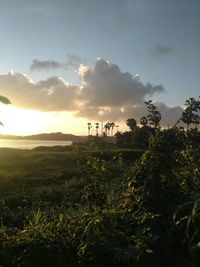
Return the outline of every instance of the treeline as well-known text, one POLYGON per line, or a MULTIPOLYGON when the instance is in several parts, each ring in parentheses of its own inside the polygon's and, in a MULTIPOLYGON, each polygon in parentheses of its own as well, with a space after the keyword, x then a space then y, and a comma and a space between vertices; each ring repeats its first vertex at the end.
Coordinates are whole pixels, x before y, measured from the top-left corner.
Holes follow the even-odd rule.
MULTIPOLYGON (((88 123, 88 140, 90 144, 102 145, 108 143, 115 143, 121 147, 128 146, 126 147, 140 148, 144 149, 148 147, 149 143, 151 137, 157 134, 161 129, 161 125, 162 115, 154 104, 152 100, 150 100, 145 102, 147 109, 147 115, 141 117, 139 121, 134 118, 128 118, 126 121, 127 126, 129 127, 129 131, 122 132, 118 131, 119 124, 118 126, 113 122, 107 122, 103 127, 103 124, 95 123, 95 135, 92 136, 90 132, 93 127, 91 123, 88 123), (117 130, 114 135, 114 131, 115 127, 117 130)), ((180 117, 170 128, 169 124, 167 129, 179 127, 179 129, 184 130, 184 125, 187 131, 190 127, 197 128, 200 123, 200 96, 199 99, 189 98, 185 103, 185 107, 180 117)))
MULTIPOLYGON (((127 119, 126 123, 131 130, 123 133, 119 132, 115 133, 116 139, 116 144, 124 146, 123 145, 136 147, 147 148, 149 144, 150 137, 153 136, 161 130, 160 123, 162 118, 161 114, 157 109, 157 107, 153 104, 152 99, 144 103, 147 105, 148 115, 141 117, 139 122, 140 126, 139 128, 137 121, 133 118, 127 119)), ((171 128, 177 128, 181 122, 180 129, 184 130, 183 126, 185 123, 187 131, 191 125, 197 128, 200 123, 200 100, 193 98, 191 98, 185 101, 185 108, 182 113, 180 117, 171 128)))

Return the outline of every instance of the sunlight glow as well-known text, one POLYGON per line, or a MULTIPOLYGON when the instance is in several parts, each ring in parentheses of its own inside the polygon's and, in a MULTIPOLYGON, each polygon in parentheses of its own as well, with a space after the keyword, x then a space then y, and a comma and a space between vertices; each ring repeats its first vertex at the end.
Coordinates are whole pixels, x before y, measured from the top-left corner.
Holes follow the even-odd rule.
POLYGON ((9 106, 1 105, 0 108, 0 121, 2 121, 5 127, 0 127, 0 134, 23 135, 28 135, 42 133, 58 132, 69 133, 84 135, 87 133, 87 121, 84 119, 79 119, 74 117, 72 113, 66 112, 42 112, 31 110, 18 109, 13 106, 9 106))

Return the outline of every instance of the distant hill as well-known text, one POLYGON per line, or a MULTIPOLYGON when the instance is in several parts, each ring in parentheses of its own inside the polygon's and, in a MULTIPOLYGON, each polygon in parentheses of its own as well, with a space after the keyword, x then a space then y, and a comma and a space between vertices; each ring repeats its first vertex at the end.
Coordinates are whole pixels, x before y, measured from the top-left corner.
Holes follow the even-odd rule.
POLYGON ((85 138, 83 137, 78 136, 71 134, 64 134, 60 132, 55 132, 57 133, 45 133, 33 135, 23 136, 5 135, 0 135, 0 139, 7 139, 24 140, 47 140, 62 141, 66 141, 81 142, 85 140, 85 138))

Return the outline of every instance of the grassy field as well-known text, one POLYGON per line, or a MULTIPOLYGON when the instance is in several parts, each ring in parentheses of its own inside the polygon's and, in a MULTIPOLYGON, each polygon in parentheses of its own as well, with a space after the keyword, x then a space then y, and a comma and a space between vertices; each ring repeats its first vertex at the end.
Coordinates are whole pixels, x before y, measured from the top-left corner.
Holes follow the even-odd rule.
POLYGON ((134 266, 139 267, 156 266, 170 266, 197 267, 200 259, 200 227, 199 213, 200 207, 199 192, 200 188, 199 171, 199 145, 188 140, 182 142, 180 138, 182 133, 170 130, 156 136, 147 151, 109 146, 104 146, 101 150, 93 147, 76 145, 65 147, 39 148, 31 150, 0 149, 0 266, 7 267, 75 267, 134 266))
POLYGON ((58 187, 67 186, 68 184, 72 184, 72 180, 77 180, 84 175, 87 161, 90 157, 94 157, 108 161, 116 157, 120 157, 128 164, 132 163, 144 152, 140 150, 126 149, 107 149, 103 152, 97 151, 90 151, 84 148, 70 147, 65 148, 64 152, 62 148, 56 147, 58 148, 43 148, 32 150, 0 149, 0 192, 1 198, 7 198, 19 195, 21 197, 32 197, 38 190, 47 189, 51 187, 58 187))
POLYGON ((23 226, 29 213, 39 208, 44 210, 53 209, 53 208, 63 210, 77 206, 82 205, 82 201, 84 188, 88 185, 90 176, 98 170, 93 170, 92 164, 105 164, 105 169, 104 174, 107 178, 107 187, 106 191, 108 195, 112 193, 121 181, 121 173, 130 165, 144 152, 138 150, 124 149, 107 149, 104 151, 91 151, 83 147, 79 148, 73 147, 66 147, 63 152, 63 147, 45 148, 39 148, 31 150, 0 149, 0 191, 1 201, 11 212, 12 218, 6 215, 1 217, 3 225, 14 225, 17 217, 17 224, 23 226), (23 208, 24 217, 19 220, 18 211, 22 212, 23 208))

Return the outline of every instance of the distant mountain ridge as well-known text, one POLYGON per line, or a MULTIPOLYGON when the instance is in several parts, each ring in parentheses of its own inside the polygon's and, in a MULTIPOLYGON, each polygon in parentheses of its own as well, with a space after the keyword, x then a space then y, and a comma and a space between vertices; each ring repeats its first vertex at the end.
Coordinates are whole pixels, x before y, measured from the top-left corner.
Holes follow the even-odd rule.
POLYGON ((55 132, 57 133, 45 133, 33 135, 24 136, 6 135, 0 135, 0 139, 6 139, 23 140, 44 140, 61 141, 67 141, 80 142, 85 140, 85 138, 80 136, 78 136, 71 134, 64 134, 60 132, 55 132))

